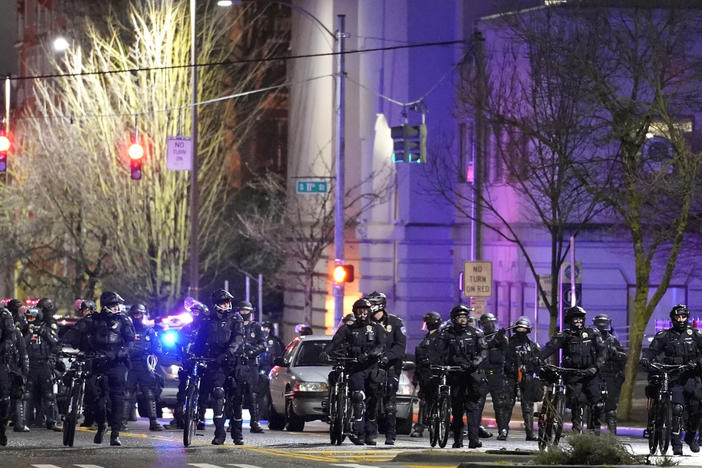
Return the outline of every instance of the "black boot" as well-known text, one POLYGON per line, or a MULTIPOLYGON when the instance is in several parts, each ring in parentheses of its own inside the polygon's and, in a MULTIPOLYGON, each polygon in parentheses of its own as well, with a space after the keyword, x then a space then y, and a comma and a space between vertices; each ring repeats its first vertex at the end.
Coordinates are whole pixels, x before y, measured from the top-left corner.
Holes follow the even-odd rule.
POLYGON ((224 418, 219 417, 213 419, 215 427, 215 436, 211 443, 214 445, 220 445, 224 444, 226 437, 226 432, 224 428, 224 418))
POLYGON ((499 430, 499 433, 496 439, 502 441, 503 441, 507 440, 508 432, 509 431, 505 428, 499 430))
POLYGON ((616 410, 611 410, 606 412, 606 423, 608 431, 612 434, 616 435, 617 425, 617 415, 616 410))
POLYGON ((573 408, 572 413, 572 432, 578 434, 583 432, 582 408, 578 407, 577 408, 573 408))
POLYGON ((113 446, 121 446, 122 444, 120 439, 119 438, 119 431, 113 429, 111 432, 110 441, 110 445, 113 446))
POLYGON ((6 428, 7 424, 6 421, 0 421, 0 446, 6 446, 8 441, 7 439, 6 432, 6 428))
POLYGON ((150 422, 149 429, 151 431, 163 431, 164 429, 162 425, 157 421, 157 411, 156 404, 155 400, 149 400, 149 418, 150 422))
POLYGON ((15 413, 13 432, 28 432, 31 430, 25 424, 25 405, 23 401, 19 400, 20 401, 15 401, 15 413))
POLYGON ((250 424, 250 432, 255 433, 264 433, 264 431, 262 427, 260 425, 258 421, 252 421, 250 424))
POLYGON ((693 453, 697 453, 700 451, 700 447, 698 441, 696 437, 696 433, 691 431, 686 431, 684 439, 685 443, 687 443, 690 449, 693 453))
POLYGON ((463 448, 463 425, 462 421, 452 423, 452 429, 454 438, 454 442, 452 446, 454 448, 463 448))
POLYGON ((537 441, 539 438, 534 435, 533 424, 533 413, 534 412, 530 411, 523 412, 523 417, 525 426, 526 438, 527 441, 537 441))
POLYGON ((494 435, 493 434, 487 431, 484 427, 485 426, 480 425, 479 428, 479 437, 482 438, 490 438, 494 435))
POLYGON ((423 436, 424 425, 418 423, 416 424, 415 424, 411 433, 410 432, 410 437, 415 438, 422 438, 423 436))
POLYGON ((103 440, 106 430, 106 425, 104 424, 99 424, 97 428, 97 431, 94 437, 94 443, 96 444, 100 444, 104 441, 103 440))

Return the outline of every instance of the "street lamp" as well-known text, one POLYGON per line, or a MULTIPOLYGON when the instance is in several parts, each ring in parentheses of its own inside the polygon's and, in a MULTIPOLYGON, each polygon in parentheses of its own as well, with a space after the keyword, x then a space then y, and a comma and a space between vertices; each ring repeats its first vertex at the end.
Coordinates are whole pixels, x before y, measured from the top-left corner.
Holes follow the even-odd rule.
POLYGON ((63 52, 67 50, 70 46, 69 42, 66 38, 62 36, 57 36, 53 41, 52 46, 55 52, 63 52))

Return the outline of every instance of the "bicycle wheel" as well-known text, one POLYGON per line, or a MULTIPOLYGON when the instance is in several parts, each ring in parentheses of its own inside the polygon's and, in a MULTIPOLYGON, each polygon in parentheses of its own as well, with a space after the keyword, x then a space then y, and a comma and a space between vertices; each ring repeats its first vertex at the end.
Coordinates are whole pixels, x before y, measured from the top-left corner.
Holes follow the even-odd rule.
POLYGON ((552 429, 551 420, 552 418, 551 413, 552 412, 551 395, 550 390, 544 397, 538 417, 538 444, 539 450, 544 450, 551 440, 551 433, 552 429))
POLYGON ((441 448, 444 448, 447 444, 450 427, 451 409, 449 394, 442 394, 439 398, 439 402, 438 434, 438 443, 441 448))
POLYGON ((64 446, 72 447, 74 444, 76 424, 82 407, 83 397, 83 385, 74 385, 71 390, 68 412, 64 421, 62 433, 64 446))
POLYGON ((658 446, 658 426, 657 422, 658 416, 658 405, 656 400, 651 399, 649 403, 648 418, 648 428, 647 426, 648 434, 649 452, 652 456, 656 453, 658 446))
POLYGON ((342 407, 339 403, 339 397, 338 384, 336 384, 330 388, 329 397, 329 411, 330 427, 329 431, 330 435, 330 441, 332 445, 340 445, 343 432, 343 418, 342 407))
POLYGON ((428 426, 430 446, 434 447, 438 444, 439 426, 439 404, 433 400, 427 403, 430 405, 429 412, 429 422, 428 426))
POLYGON ((563 432, 564 419, 565 411, 565 395, 561 394, 557 394, 553 403, 554 408, 552 422, 551 421, 552 427, 553 445, 558 445, 563 432))
POLYGON ((657 437, 661 456, 666 454, 670 445, 672 433, 672 405, 669 398, 666 398, 661 401, 659 408, 659 419, 657 427, 659 433, 657 437))
POLYGON ((339 396, 340 406, 340 411, 343 416, 342 419, 342 427, 343 429, 340 442, 339 443, 343 442, 348 434, 352 433, 352 423, 351 423, 353 415, 352 414, 353 410, 352 406, 350 402, 350 398, 348 390, 348 384, 344 383, 341 391, 339 396))
POLYGON ((187 390, 185 398, 184 418, 183 441, 184 446, 186 447, 190 446, 197 427, 198 413, 198 409, 197 402, 199 396, 196 386, 190 386, 187 390))

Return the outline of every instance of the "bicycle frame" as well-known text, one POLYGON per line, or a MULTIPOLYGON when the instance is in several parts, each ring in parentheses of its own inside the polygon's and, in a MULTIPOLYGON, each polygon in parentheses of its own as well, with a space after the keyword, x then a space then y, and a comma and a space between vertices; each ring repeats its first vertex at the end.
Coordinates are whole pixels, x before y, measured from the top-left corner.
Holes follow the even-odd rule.
POLYGON ((340 445, 346 437, 351 432, 350 417, 350 413, 351 407, 349 391, 349 376, 345 365, 350 362, 357 362, 356 358, 336 358, 332 371, 337 373, 336 379, 330 387, 329 400, 327 407, 329 412, 330 432, 330 440, 333 445, 340 445))
POLYGON ((670 444, 672 436, 672 391, 670 388, 670 375, 683 370, 686 366, 684 365, 650 363, 650 368, 654 369, 661 378, 660 385, 656 394, 656 399, 649 398, 648 413, 648 428, 649 452, 653 455, 659 449, 662 456, 666 454, 670 444))

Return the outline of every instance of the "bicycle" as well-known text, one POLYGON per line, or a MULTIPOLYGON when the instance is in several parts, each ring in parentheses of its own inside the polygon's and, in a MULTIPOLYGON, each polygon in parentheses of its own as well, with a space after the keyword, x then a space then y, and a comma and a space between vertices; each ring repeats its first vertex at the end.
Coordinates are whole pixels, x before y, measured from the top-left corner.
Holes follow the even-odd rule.
POLYGON ((201 380, 201 375, 207 367, 208 363, 216 361, 214 358, 201 357, 190 354, 188 359, 192 364, 187 380, 183 408, 184 427, 183 432, 183 443, 185 447, 190 446, 193 438, 196 433, 198 423, 205 421, 200 421, 200 412, 199 403, 201 380))
POLYGON ((672 434, 672 392, 669 387, 670 381, 670 374, 687 369, 687 365, 670 364, 650 363, 648 367, 658 372, 652 379, 653 382, 658 388, 656 395, 648 399, 648 422, 647 427, 648 433, 649 451, 652 456, 659 450, 661 455, 665 455, 670 445, 672 434))
POLYGON ((71 447, 74 445, 76 424, 84 406, 85 385, 87 381, 92 375, 92 362, 101 356, 90 354, 90 355, 67 353, 62 352, 59 356, 68 358, 73 364, 67 376, 71 381, 67 383, 68 405, 62 431, 63 445, 71 447))
POLYGON ((538 417, 538 446, 540 450, 544 450, 548 444, 558 445, 563 432, 566 398, 566 386, 564 382, 563 375, 568 373, 576 375, 585 373, 583 369, 564 368, 550 364, 543 364, 542 369, 548 373, 555 374, 555 379, 550 377, 550 383, 547 390, 544 395, 538 417))
POLYGON ((330 382, 328 401, 329 418, 330 426, 329 432, 330 436, 330 441, 332 445, 340 445, 351 431, 352 406, 350 402, 349 377, 345 367, 349 363, 358 362, 357 358, 341 357, 333 357, 335 363, 333 367, 332 373, 336 373, 336 378, 334 382, 330 382))
POLYGON ((446 446, 450 429, 451 411, 451 402, 450 387, 447 382, 448 373, 462 370, 461 366, 451 366, 431 365, 432 377, 438 380, 437 392, 434 399, 429 402, 429 422, 428 426, 430 443, 431 447, 435 447, 438 444, 442 449, 446 446))

